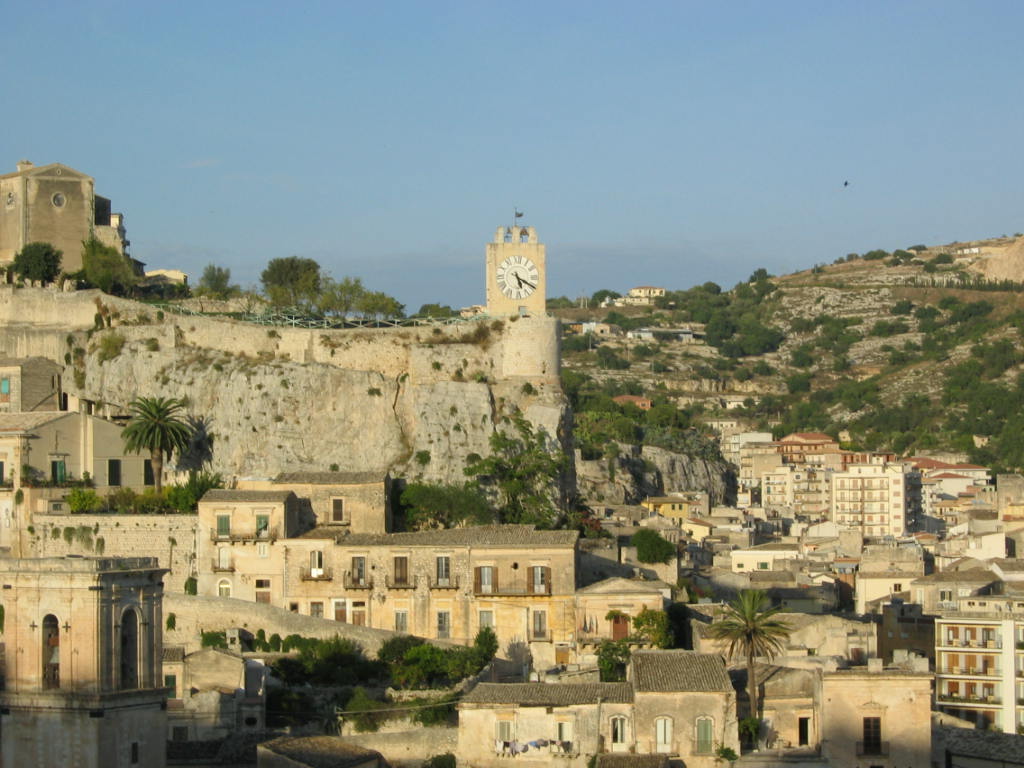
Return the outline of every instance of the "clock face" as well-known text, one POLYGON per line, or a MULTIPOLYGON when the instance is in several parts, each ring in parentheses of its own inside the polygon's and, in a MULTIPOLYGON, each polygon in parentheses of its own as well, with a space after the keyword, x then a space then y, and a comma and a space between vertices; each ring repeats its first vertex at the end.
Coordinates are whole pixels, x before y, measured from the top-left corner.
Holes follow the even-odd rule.
POLYGON ((514 299, 522 299, 528 297, 537 289, 539 278, 539 271, 535 264, 527 257, 519 255, 513 255, 503 260, 498 267, 496 274, 496 280, 501 291, 506 297, 514 299))

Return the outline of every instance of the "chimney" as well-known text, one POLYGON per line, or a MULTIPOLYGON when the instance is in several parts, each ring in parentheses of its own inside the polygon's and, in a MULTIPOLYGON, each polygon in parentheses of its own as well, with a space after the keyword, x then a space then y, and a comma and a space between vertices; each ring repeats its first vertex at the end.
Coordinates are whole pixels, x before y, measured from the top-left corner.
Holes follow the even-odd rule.
POLYGON ((34 167, 34 163, 28 160, 23 159, 16 164, 17 172, 21 172, 25 171, 34 167))

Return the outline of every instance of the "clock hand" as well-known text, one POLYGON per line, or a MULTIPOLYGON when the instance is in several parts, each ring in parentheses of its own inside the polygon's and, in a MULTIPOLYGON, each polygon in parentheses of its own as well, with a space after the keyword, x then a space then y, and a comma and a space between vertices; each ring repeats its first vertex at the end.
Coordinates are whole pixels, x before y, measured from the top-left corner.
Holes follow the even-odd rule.
POLYGON ((524 284, 529 287, 533 289, 536 289, 536 285, 533 284, 528 281, 524 280, 520 280, 520 287, 524 284))
POLYGON ((514 273, 519 288, 522 288, 524 282, 518 273, 514 273))

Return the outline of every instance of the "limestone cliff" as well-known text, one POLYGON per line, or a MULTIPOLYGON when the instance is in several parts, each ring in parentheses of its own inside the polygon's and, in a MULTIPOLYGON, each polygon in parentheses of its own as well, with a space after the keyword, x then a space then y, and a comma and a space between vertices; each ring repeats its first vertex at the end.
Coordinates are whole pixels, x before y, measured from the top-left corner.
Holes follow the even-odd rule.
POLYGON ((109 415, 121 414, 135 396, 187 397, 190 413, 210 419, 215 440, 214 469, 230 476, 269 476, 295 470, 391 471, 393 475, 438 480, 463 480, 461 470, 469 453, 488 454, 490 436, 502 417, 518 409, 553 436, 562 434, 566 406, 558 380, 558 322, 549 318, 481 319, 463 323, 401 328, 329 330, 272 327, 217 317, 171 313, 90 291, 72 293, 0 287, 0 355, 42 355, 66 364, 63 391, 109 415))

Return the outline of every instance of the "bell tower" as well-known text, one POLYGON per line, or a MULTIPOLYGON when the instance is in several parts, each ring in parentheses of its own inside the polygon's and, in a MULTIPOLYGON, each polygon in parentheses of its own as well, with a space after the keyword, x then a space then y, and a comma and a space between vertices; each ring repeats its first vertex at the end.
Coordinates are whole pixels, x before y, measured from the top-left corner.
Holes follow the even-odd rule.
POLYGON ((526 315, 544 315, 546 310, 546 252, 544 244, 540 243, 534 227, 502 226, 497 228, 494 240, 486 246, 486 301, 488 314, 495 316, 526 315))

